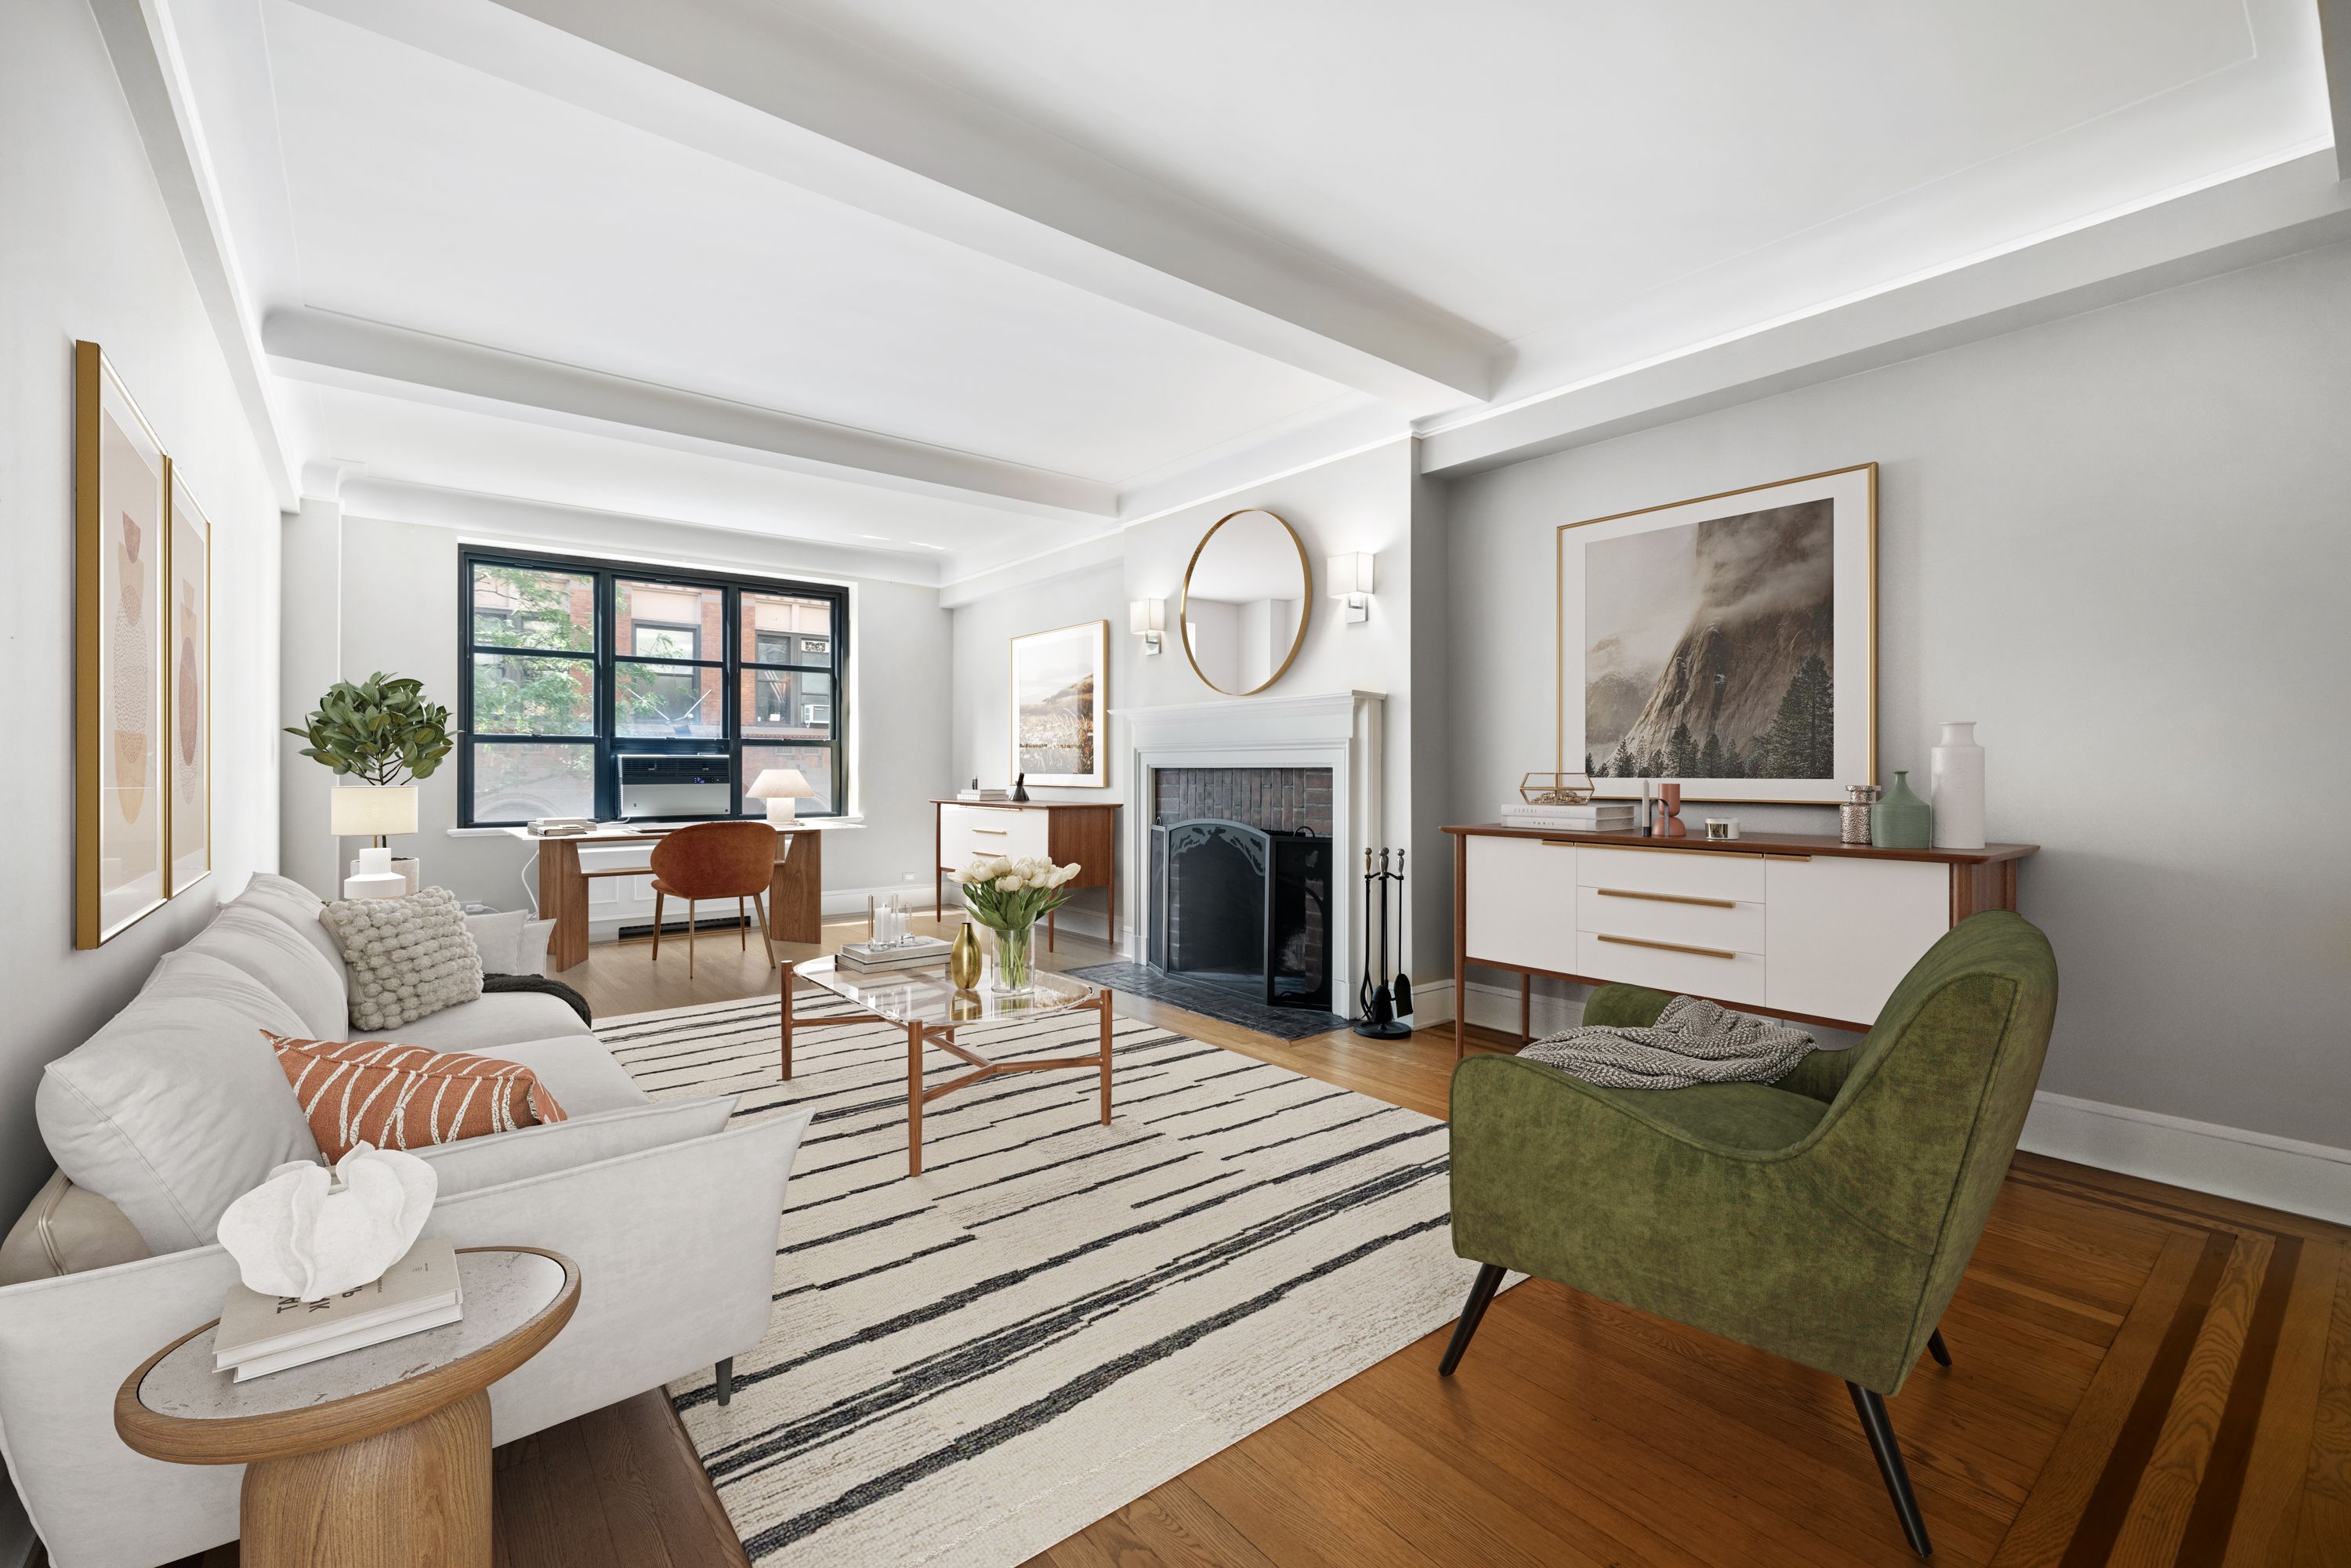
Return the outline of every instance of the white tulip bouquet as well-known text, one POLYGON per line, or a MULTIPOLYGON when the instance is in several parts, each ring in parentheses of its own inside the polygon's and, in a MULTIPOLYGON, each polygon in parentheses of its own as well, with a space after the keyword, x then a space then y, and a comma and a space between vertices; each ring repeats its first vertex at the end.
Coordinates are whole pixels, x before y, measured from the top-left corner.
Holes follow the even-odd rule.
POLYGON ((1081 873, 1078 862, 1058 867, 1047 858, 979 857, 954 874, 972 918, 998 933, 996 988, 1000 992, 1025 993, 1030 986, 1030 937, 1034 922, 1070 900, 1066 886, 1081 873))

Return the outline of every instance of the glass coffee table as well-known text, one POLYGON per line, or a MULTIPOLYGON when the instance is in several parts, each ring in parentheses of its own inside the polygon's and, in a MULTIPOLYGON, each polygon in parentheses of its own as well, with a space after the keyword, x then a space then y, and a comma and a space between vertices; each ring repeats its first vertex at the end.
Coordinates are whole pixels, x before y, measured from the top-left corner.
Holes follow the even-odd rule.
POLYGON ((844 969, 829 958, 780 965, 780 1044, 782 1078, 791 1080, 796 1029, 861 1023, 885 1023, 905 1029, 907 1040, 909 1175, 922 1174, 922 1108, 934 1099, 994 1077, 1016 1072, 1093 1067, 1100 1074, 1100 1120, 1108 1125, 1112 1111, 1113 992, 1054 972, 1034 971, 1034 984, 1025 995, 1007 995, 981 988, 959 990, 949 980, 945 964, 875 973, 844 969), (1040 1060, 990 1061, 957 1040, 958 1031, 1066 1013, 1090 1011, 1099 1014, 1099 1047, 1096 1053, 1040 1060), (795 980, 808 982, 856 1005, 857 1012, 798 1019, 794 1011, 795 980), (924 1083, 923 1053, 934 1046, 975 1069, 935 1086, 924 1083))

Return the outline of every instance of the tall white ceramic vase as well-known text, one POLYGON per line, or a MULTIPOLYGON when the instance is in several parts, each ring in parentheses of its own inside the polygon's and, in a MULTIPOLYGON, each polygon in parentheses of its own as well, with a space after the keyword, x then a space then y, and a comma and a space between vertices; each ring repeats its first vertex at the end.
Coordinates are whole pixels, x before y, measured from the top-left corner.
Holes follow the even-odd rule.
POLYGON ((1932 795, 1934 847, 1949 849, 1980 849, 1985 846, 1985 751, 1973 738, 1973 721, 1944 723, 1940 743, 1932 748, 1930 769, 1932 795))

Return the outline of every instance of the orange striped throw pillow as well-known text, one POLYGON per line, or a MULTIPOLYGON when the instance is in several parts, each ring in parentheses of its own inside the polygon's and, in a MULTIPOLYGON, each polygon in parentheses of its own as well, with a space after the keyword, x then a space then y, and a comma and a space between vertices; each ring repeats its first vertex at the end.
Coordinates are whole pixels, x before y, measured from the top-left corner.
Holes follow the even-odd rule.
POLYGON ((379 1148, 409 1149, 566 1120, 564 1111, 529 1068, 510 1061, 381 1041, 319 1041, 264 1032, 299 1103, 317 1144, 329 1161, 338 1161, 360 1141, 379 1148))

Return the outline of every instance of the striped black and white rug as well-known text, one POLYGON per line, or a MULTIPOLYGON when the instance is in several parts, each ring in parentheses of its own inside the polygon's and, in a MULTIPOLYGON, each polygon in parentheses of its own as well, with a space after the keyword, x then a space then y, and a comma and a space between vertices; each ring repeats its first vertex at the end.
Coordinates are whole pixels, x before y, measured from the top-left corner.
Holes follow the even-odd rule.
MULTIPOLYGON (((933 1102, 925 1113, 925 1174, 906 1176, 904 1033, 889 1026, 843 1025, 799 1035, 794 1082, 779 1086, 773 998, 612 1019, 598 1033, 654 1098, 741 1092, 740 1115, 814 1108, 781 1216, 773 1325, 758 1351, 737 1359, 737 1396, 722 1410, 706 1379, 671 1390, 720 1495, 755 1562, 796 1564, 1018 1564, 1453 1318, 1474 1270, 1449 1249, 1445 1126, 1438 1121, 1126 1018, 1115 1021, 1114 1121, 1101 1125, 1094 1073, 1053 1071, 1002 1077, 933 1102)), ((1091 1015, 1008 1025, 965 1042, 993 1057, 1092 1051, 1100 1023, 1091 1015)), ((801 1014, 851 1010, 803 992, 801 1014)), ((934 1051, 932 1081, 964 1069, 934 1051)))

